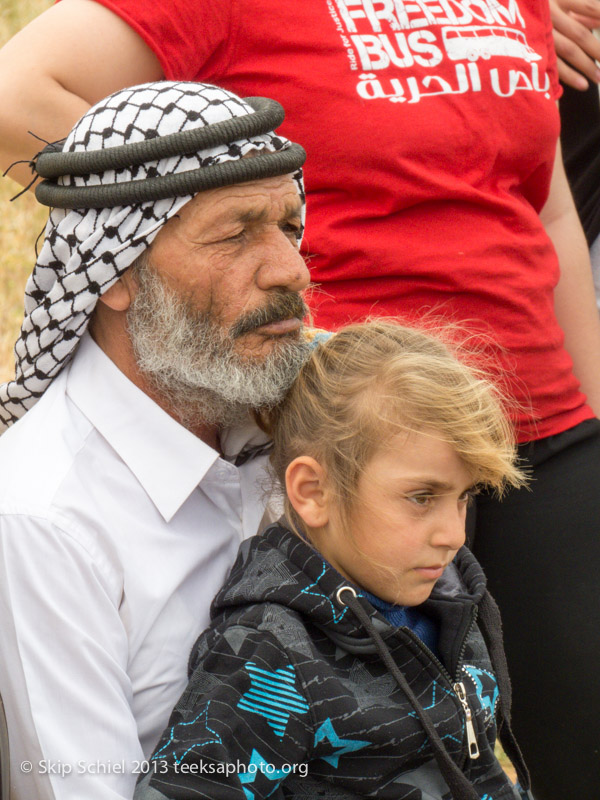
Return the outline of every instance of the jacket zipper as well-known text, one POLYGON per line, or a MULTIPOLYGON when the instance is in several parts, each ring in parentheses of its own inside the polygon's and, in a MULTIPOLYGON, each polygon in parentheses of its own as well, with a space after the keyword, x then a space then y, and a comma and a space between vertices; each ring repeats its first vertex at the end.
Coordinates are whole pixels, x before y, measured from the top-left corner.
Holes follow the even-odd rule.
POLYGON ((465 728, 467 739, 467 750, 461 756, 459 765, 462 770, 468 758, 477 759, 480 755, 472 712, 468 702, 466 690, 464 683, 459 681, 461 664, 464 653, 467 638, 472 629, 477 617, 477 606, 473 606, 469 623, 466 628, 463 637, 456 666, 456 675, 454 679, 437 657, 410 628, 404 626, 399 629, 404 633, 431 659, 454 692, 465 714, 465 728))
POLYGON ((478 615, 478 607, 474 604, 471 609, 469 622, 464 633, 457 659, 457 678, 459 677, 459 673, 466 646, 466 640, 473 627, 478 615))
POLYGON ((473 716, 467 698, 465 686, 463 682, 458 682, 452 685, 465 712, 467 741, 468 751, 469 757, 473 760, 479 758, 480 752, 478 747, 476 734, 473 722, 473 716))

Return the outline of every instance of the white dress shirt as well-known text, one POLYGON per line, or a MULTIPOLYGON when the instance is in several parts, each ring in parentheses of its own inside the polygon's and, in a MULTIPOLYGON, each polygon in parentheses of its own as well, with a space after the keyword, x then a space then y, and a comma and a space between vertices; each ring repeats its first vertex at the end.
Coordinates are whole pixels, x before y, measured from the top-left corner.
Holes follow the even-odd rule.
MULTIPOLYGON (((187 658, 192 645, 208 621, 210 603, 232 564, 241 540, 257 532, 265 507, 265 455, 236 467, 176 422, 125 377, 88 335, 84 338, 71 365, 60 374, 34 407, 0 439, 0 688, 6 707, 10 736, 13 800, 100 800, 132 797, 137 775, 130 772, 150 754, 168 720, 172 708, 187 683, 187 658)), ((223 451, 236 455, 247 443, 265 442, 265 436, 250 424, 223 437, 223 451)))

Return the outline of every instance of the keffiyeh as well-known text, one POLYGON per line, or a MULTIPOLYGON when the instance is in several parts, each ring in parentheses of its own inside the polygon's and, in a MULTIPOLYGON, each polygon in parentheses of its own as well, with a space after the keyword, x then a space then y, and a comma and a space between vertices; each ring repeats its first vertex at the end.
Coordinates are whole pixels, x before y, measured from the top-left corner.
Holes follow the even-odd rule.
MULTIPOLYGON (((152 242, 161 228, 194 195, 189 194, 132 205, 74 210, 53 208, 46 226, 44 244, 26 288, 24 321, 15 347, 16 367, 14 380, 0 386, 0 432, 21 417, 36 401, 71 358, 87 326, 98 299, 152 242)), ((92 107, 76 125, 65 142, 63 152, 99 150, 168 135, 254 113, 249 104, 226 90, 206 84, 164 81, 121 90, 92 107)), ((252 150, 275 152, 291 147, 289 140, 269 132, 182 156, 173 156, 131 167, 108 169, 99 174, 60 178, 59 182, 78 186, 107 185, 185 172, 239 159, 252 150)), ((301 170, 294 175, 300 194, 304 200, 301 170)))

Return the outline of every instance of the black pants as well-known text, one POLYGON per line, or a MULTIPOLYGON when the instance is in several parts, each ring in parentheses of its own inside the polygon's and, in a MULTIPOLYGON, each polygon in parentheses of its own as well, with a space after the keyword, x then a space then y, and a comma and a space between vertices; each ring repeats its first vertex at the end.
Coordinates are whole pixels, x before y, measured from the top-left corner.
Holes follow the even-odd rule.
POLYGON ((531 490, 513 491, 500 502, 485 494, 477 498, 474 549, 487 574, 490 588, 502 611, 506 649, 513 686, 513 726, 531 773, 536 800, 592 800, 600 797, 600 420, 589 420, 564 433, 521 447, 521 455, 532 467, 531 490))

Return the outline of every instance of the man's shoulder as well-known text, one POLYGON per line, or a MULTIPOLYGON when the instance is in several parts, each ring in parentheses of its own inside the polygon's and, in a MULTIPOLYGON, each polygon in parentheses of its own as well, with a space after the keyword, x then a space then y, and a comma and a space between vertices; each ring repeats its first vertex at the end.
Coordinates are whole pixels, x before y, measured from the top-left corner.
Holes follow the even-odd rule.
POLYGON ((69 500, 69 495, 76 492, 80 499, 91 487, 91 475, 99 468, 95 463, 101 449, 111 451, 108 447, 98 448, 99 435, 94 426, 70 399, 65 391, 66 377, 61 375, 53 383, 32 409, 0 437, 0 517, 9 514, 21 514, 56 520, 69 500))

